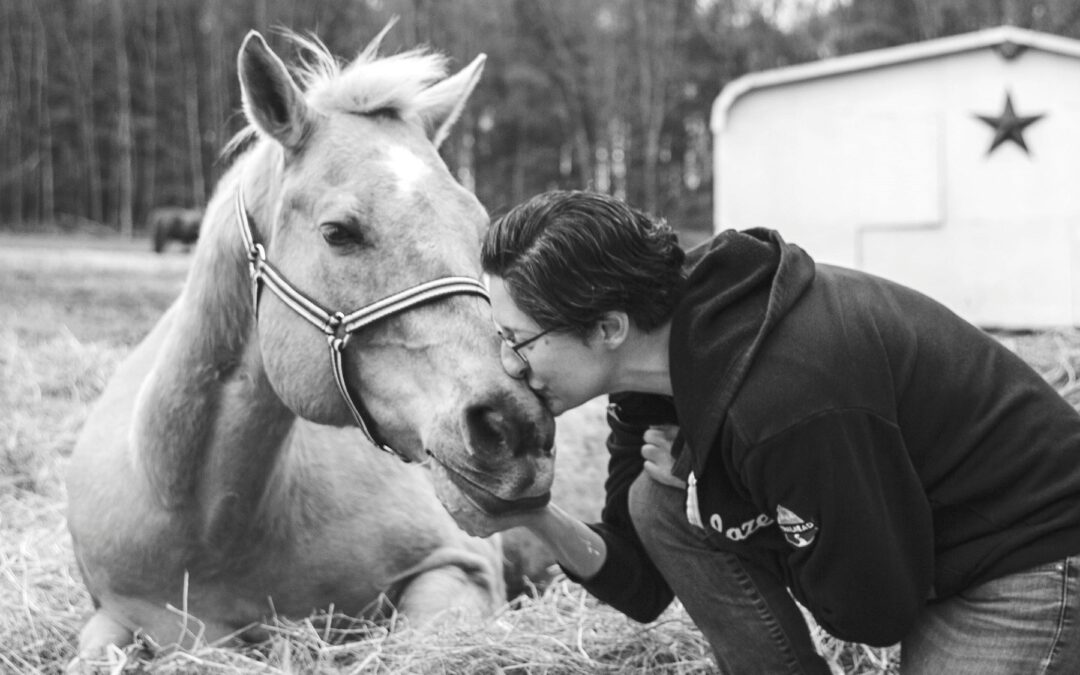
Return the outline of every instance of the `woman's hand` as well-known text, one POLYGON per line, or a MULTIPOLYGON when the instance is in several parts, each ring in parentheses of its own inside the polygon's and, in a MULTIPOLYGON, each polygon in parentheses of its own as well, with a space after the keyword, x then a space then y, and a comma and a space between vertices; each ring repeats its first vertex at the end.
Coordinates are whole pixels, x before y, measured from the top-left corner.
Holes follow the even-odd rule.
POLYGON ((520 526, 526 528, 544 544, 564 568, 583 579, 589 579, 599 571, 605 562, 607 554, 606 544, 602 537, 577 518, 564 511, 552 501, 538 509, 502 515, 497 517, 479 516, 474 519, 464 518, 459 514, 454 516, 460 526, 474 536, 488 536, 496 532, 520 526))
POLYGON ((672 444, 678 433, 679 429, 677 425, 650 426, 643 436, 642 456, 645 460, 644 469, 651 478, 662 484, 679 488, 686 488, 686 483, 672 475, 671 471, 675 462, 671 452, 672 444))

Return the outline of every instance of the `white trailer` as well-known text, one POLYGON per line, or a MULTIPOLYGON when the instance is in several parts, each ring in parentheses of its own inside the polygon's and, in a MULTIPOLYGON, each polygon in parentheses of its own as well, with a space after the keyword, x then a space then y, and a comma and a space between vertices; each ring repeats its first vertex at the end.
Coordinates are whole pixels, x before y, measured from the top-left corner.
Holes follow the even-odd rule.
POLYGON ((974 323, 987 327, 1034 328, 1080 324, 1080 41, 1009 27, 1000 28, 747 75, 727 85, 714 104, 711 123, 715 146, 714 229, 771 227, 821 261, 858 268, 904 283, 935 297, 974 323))

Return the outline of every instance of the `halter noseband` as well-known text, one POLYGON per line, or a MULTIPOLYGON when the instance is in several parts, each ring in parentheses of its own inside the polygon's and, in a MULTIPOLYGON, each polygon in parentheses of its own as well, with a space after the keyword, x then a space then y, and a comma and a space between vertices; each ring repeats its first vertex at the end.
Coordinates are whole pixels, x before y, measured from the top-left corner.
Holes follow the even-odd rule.
POLYGON ((398 292, 347 314, 329 311, 290 284, 278 270, 267 260, 265 248, 255 241, 245 204, 242 189, 238 189, 236 195, 237 221, 248 259, 254 311, 257 322, 260 283, 264 284, 287 306, 322 332, 327 338, 332 371, 335 381, 357 424, 368 440, 384 451, 395 455, 407 463, 411 461, 406 455, 375 439, 362 411, 362 403, 354 399, 348 390, 344 374, 344 348, 352 334, 369 325, 416 306, 443 297, 460 294, 478 295, 489 301, 489 296, 483 284, 471 277, 451 276, 428 281, 398 292))

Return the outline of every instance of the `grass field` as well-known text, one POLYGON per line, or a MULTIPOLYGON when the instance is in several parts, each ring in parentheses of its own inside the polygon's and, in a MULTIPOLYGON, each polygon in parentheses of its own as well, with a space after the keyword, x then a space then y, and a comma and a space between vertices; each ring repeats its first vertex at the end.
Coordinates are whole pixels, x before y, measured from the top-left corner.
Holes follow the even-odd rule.
MULTIPOLYGON (((149 245, 0 237, 0 673, 60 673, 73 656, 78 631, 92 608, 74 564, 64 520, 63 468, 84 417, 115 367, 179 292, 189 259, 179 249, 158 257, 149 252, 149 245)), ((113 654, 105 672, 152 673, 455 673, 462 672, 597 673, 709 673, 708 648, 676 602, 656 623, 644 627, 593 601, 574 583, 560 579, 539 596, 483 622, 458 622, 419 634, 412 629, 390 630, 393 626, 314 616, 302 622, 276 621, 269 642, 239 650, 206 646, 187 652, 168 652, 152 658, 134 648, 113 654)), ((601 498, 604 462, 602 408, 598 403, 560 419, 558 440, 561 454, 555 499, 584 517, 597 515, 601 498)), ((1002 337, 1072 399, 1076 396, 1080 337, 1070 331, 1002 337)), ((837 672, 875 674, 896 672, 897 650, 871 650, 819 636, 822 648, 836 664, 837 672)))

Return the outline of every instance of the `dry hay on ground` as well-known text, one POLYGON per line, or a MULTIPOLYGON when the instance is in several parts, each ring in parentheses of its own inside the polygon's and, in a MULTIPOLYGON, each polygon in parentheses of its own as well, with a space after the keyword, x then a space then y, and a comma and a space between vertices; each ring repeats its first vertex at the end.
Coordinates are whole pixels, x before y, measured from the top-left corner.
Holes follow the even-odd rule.
MULTIPOLYGON (((518 608, 506 608, 490 619, 476 620, 450 616, 438 626, 419 630, 391 621, 379 623, 353 620, 342 616, 317 615, 300 622, 278 621, 269 626, 271 638, 259 645, 242 649, 204 648, 163 653, 149 666, 154 673, 276 672, 297 673, 374 673, 393 674, 434 673, 544 673, 577 674, 638 672, 645 673, 711 673, 708 647, 678 608, 671 609, 658 622, 643 628, 608 608, 596 607, 578 586, 563 579, 549 587, 541 597, 525 599, 518 608)), ((113 663, 146 664, 133 648, 115 655, 113 663)))

